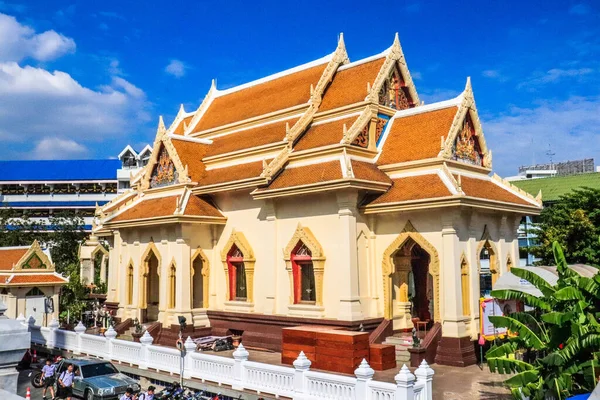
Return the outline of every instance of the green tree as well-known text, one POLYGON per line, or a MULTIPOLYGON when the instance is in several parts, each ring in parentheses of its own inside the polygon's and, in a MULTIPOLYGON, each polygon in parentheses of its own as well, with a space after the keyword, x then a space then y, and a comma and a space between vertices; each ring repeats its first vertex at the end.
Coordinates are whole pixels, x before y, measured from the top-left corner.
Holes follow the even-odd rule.
POLYGON ((532 253, 541 259, 540 264, 545 265, 551 265, 554 260, 552 245, 556 240, 564 250, 568 263, 581 263, 600 266, 600 244, 596 239, 600 234, 600 189, 581 188, 561 197, 557 202, 544 208, 540 216, 540 222, 533 230, 539 241, 539 246, 532 248, 532 253))
POLYGON ((87 288, 81 284, 78 254, 79 248, 86 235, 84 228, 84 221, 82 217, 73 212, 67 211, 54 214, 49 219, 49 224, 32 220, 27 213, 9 208, 2 208, 0 212, 0 246, 27 246, 32 244, 35 239, 49 247, 52 259, 58 272, 69 278, 69 283, 62 288, 60 298, 60 309, 62 318, 69 313, 75 319, 79 318, 80 313, 86 306, 87 288))
POLYGON ((504 300, 518 300, 529 306, 534 307, 533 311, 512 313, 506 316, 493 316, 489 317, 494 326, 506 328, 511 332, 517 334, 494 345, 486 354, 489 367, 492 372, 516 374, 505 381, 516 399, 522 399, 521 394, 537 400, 553 397, 563 399, 570 395, 590 392, 596 387, 597 377, 600 372, 600 322, 600 274, 596 274, 593 278, 582 277, 567 266, 567 261, 558 242, 553 242, 554 260, 557 266, 558 278, 556 285, 551 285, 527 268, 514 268, 510 271, 519 277, 528 281, 543 293, 539 298, 519 291, 511 290, 500 290, 492 291, 492 297, 504 300), (515 352, 525 353, 524 361, 514 359, 515 352))

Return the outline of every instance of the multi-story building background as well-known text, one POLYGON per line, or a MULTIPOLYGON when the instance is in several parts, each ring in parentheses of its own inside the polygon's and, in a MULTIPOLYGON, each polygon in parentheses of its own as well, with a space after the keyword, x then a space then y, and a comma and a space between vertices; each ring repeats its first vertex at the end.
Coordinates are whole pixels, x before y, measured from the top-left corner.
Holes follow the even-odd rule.
POLYGON ((128 145, 115 159, 77 160, 26 160, 0 161, 0 208, 13 208, 20 215, 26 215, 34 222, 52 229, 49 225, 52 215, 65 211, 74 211, 84 219, 84 230, 91 231, 94 213, 97 205, 102 206, 115 197, 117 193, 128 189, 130 176, 135 175, 147 161, 152 150, 147 145, 139 154, 128 145))
MULTIPOLYGON (((586 187, 600 189, 600 171, 595 170, 593 158, 579 160, 520 167, 518 176, 508 178, 513 184, 526 192, 535 196, 541 191, 542 195, 543 207, 550 207, 563 196, 578 188, 586 187)), ((521 266, 533 265, 538 260, 530 251, 531 247, 537 246, 536 224, 539 220, 539 216, 527 216, 522 219, 518 232, 519 238, 519 260, 521 266)))

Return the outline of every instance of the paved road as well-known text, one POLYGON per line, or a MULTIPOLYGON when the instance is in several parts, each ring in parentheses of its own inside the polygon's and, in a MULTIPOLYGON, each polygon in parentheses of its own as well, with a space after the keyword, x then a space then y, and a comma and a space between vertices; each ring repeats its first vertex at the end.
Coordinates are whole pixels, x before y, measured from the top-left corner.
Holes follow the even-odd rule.
MULTIPOLYGON (((29 375, 33 370, 24 370, 19 373, 18 385, 17 390, 17 394, 25 398, 26 392, 28 387, 30 387, 31 393, 31 400, 42 400, 42 388, 38 389, 34 388, 31 384, 29 375)), ((48 390, 47 396, 49 400, 51 398, 48 390)))

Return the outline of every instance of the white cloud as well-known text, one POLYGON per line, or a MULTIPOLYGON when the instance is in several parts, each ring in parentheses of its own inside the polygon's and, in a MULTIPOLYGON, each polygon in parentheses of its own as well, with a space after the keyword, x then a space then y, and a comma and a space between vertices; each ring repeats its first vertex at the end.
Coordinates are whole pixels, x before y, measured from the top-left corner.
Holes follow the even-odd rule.
POLYGON ((569 12, 570 14, 579 15, 585 15, 589 13, 590 9, 588 5, 584 4, 577 4, 570 7, 569 12))
POLYGON ((29 57, 39 61, 47 61, 55 59, 65 54, 74 52, 76 47, 75 42, 70 38, 58 33, 53 30, 49 30, 38 34, 30 27, 20 24, 14 17, 0 13, 0 61, 20 61, 29 57))
POLYGON ((572 97, 563 101, 543 103, 531 108, 523 108, 513 107, 508 114, 486 118, 482 116, 484 132, 488 145, 492 149, 494 169, 504 176, 511 175, 516 175, 518 166, 545 162, 549 160, 545 154, 549 144, 555 153, 554 160, 559 161, 592 157, 596 159, 600 159, 600 142, 597 128, 600 124, 600 97, 572 97))
POLYGON ((490 78, 497 78, 501 75, 500 74, 498 70, 485 70, 482 72, 482 76, 490 78))
MULTIPOLYGON (((0 125, 2 129, 1 135, 6 142, 21 143, 37 142, 49 137, 64 140, 77 140, 77 142, 101 142, 112 137, 122 137, 134 130, 137 124, 148 121, 149 117, 146 112, 147 102, 144 92, 123 78, 113 77, 111 84, 96 90, 84 87, 67 73, 59 71, 50 72, 46 70, 30 66, 20 66, 14 62, 0 63, 0 125)), ((9 153, 13 158, 19 155, 9 153)), ((5 148, 0 153, 9 151, 5 148)))
POLYGON ((447 89, 435 89, 433 90, 424 90, 419 92, 419 98, 427 104, 429 104, 441 101, 448 100, 452 99, 458 96, 462 92, 457 90, 447 89))
POLYGON ((174 59, 170 61, 170 62, 165 68, 165 72, 177 78, 180 78, 184 76, 186 72, 187 67, 182 61, 175 59, 174 59))
POLYGON ((90 155, 88 149, 84 146, 71 139, 44 138, 38 142, 32 152, 27 154, 30 159, 69 159, 86 158, 90 155))
POLYGON ((413 80, 422 80, 422 73, 418 71, 414 71, 410 73, 413 80))
POLYGON ((550 83, 554 83, 566 79, 572 79, 577 81, 581 81, 594 73, 594 69, 585 67, 587 68, 576 68, 566 69, 554 68, 544 72, 538 72, 528 79, 518 85, 517 88, 525 88, 535 90, 536 87, 545 85, 550 83))

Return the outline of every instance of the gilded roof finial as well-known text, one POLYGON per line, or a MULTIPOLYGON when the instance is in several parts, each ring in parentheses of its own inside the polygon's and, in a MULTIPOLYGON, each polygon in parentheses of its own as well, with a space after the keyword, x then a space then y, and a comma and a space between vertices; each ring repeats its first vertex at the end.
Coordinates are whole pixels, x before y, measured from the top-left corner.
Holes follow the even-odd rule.
POLYGON ((341 31, 338 37, 338 48, 345 48, 345 44, 343 31, 342 33, 341 31))
POLYGON ((178 116, 182 115, 186 113, 184 107, 183 103, 181 103, 180 106, 178 113, 178 116))
POLYGON ((469 75, 467 78, 464 92, 469 94, 473 92, 472 91, 471 79, 469 75))
POLYGON ((166 129, 162 115, 159 116, 159 121, 157 130, 157 134, 160 135, 164 134, 166 131, 166 129))

